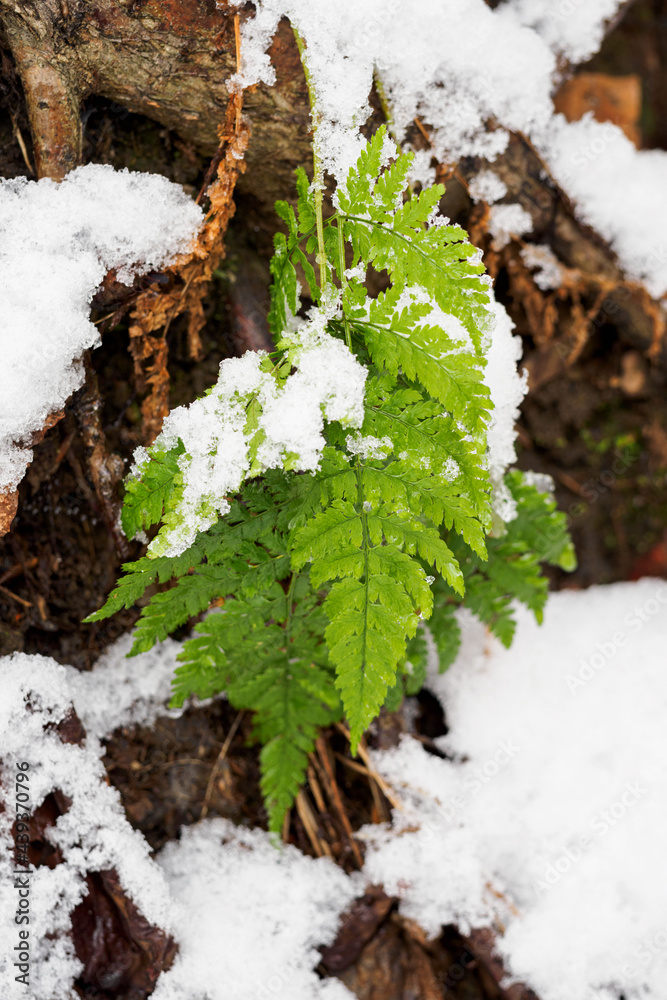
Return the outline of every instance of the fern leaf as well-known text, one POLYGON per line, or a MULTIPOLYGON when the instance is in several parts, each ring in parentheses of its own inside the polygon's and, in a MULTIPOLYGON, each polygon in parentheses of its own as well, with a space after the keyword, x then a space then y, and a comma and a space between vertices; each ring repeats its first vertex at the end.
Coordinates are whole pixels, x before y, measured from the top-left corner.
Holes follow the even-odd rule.
POLYGON ((324 604, 324 609, 331 621, 325 633, 330 655, 337 672, 336 686, 341 692, 345 713, 350 726, 353 754, 361 736, 378 711, 395 679, 398 662, 405 650, 406 636, 414 633, 417 622, 411 603, 402 587, 390 577, 368 574, 363 583, 349 578, 334 584, 324 604))
MULTIPOLYGON (((461 633, 455 614, 455 606, 447 601, 439 601, 435 596, 434 609, 428 624, 428 628, 434 640, 438 655, 438 670, 442 674, 455 660, 459 650, 461 641, 461 633)), ((466 595, 466 604, 468 604, 469 596, 469 588, 467 584, 466 595)))
POLYGON ((558 511, 553 499, 525 481, 523 473, 514 469, 504 478, 517 504, 517 515, 500 537, 487 539, 488 561, 483 564, 475 554, 465 551, 465 543, 453 536, 451 546, 462 567, 466 581, 466 605, 485 622, 507 647, 511 644, 516 626, 511 602, 519 600, 534 613, 540 623, 548 594, 548 581, 540 572, 540 561, 568 569, 574 568, 574 552, 567 532, 565 515, 558 511))
POLYGON ((454 463, 456 471, 451 474, 451 480, 457 488, 458 495, 467 499, 474 514, 486 529, 490 524, 490 486, 481 448, 477 441, 466 439, 453 419, 442 415, 436 402, 423 399, 420 394, 411 390, 398 390, 395 394, 376 405, 366 406, 367 417, 361 432, 373 434, 381 438, 387 436, 391 439, 398 454, 405 454, 411 465, 416 467, 446 470, 454 463))
POLYGON ((286 328, 289 317, 297 314, 300 307, 300 300, 297 276, 292 257, 292 241, 287 239, 282 233, 277 233, 274 238, 274 253, 271 259, 270 268, 272 278, 271 291, 271 303, 267 319, 270 329, 274 334, 278 334, 286 328))
POLYGON ((323 609, 330 621, 325 634, 331 659, 336 668, 336 684, 341 693, 354 747, 370 720, 377 714, 389 688, 393 686, 399 661, 404 655, 406 642, 415 632, 420 616, 428 617, 432 607, 431 592, 423 569, 413 554, 437 566, 454 587, 461 587, 460 573, 451 552, 434 529, 407 515, 401 516, 382 503, 376 511, 364 490, 365 482, 362 470, 357 470, 359 492, 356 505, 348 500, 336 500, 309 520, 295 535, 292 551, 293 566, 297 569, 311 563, 310 575, 314 589, 336 580, 324 602, 323 609))
POLYGON ((408 304, 401 304, 400 290, 394 286, 370 303, 368 320, 354 319, 354 326, 362 332, 374 363, 395 375, 400 371, 410 380, 421 383, 433 398, 439 400, 456 420, 463 422, 473 434, 485 431, 491 407, 489 391, 483 380, 484 359, 462 348, 460 341, 454 341, 439 327, 421 323, 431 312, 431 305, 414 301, 408 304))
POLYGON ((121 523, 125 534, 130 540, 143 530, 159 522, 171 496, 179 481, 180 471, 178 465, 178 456, 185 451, 181 442, 177 447, 167 451, 158 446, 152 449, 150 460, 142 467, 138 476, 128 480, 121 515, 121 523))
POLYGON ((205 611, 215 598, 231 592, 237 580, 236 575, 220 567, 204 565, 197 573, 181 577, 173 587, 166 591, 155 594, 149 603, 143 609, 134 631, 134 642, 129 654, 133 656, 145 652, 191 618, 205 611))
POLYGON ((234 707, 251 709, 255 712, 254 733, 264 746, 260 755, 261 785, 269 815, 270 830, 280 832, 286 810, 290 808, 303 781, 318 729, 339 717, 340 708, 327 664, 327 654, 322 639, 323 624, 318 629, 318 612, 313 596, 306 596, 303 585, 296 588, 293 597, 300 598, 299 613, 290 612, 284 592, 278 587, 248 600, 231 599, 221 612, 210 615, 195 628, 196 636, 184 645, 175 679, 173 703, 180 704, 191 693, 207 698, 209 691, 225 689, 234 707))
POLYGON ((116 587, 109 596, 104 606, 83 620, 88 623, 108 618, 122 609, 132 607, 143 595, 148 587, 157 582, 164 583, 176 577, 180 577, 199 564, 204 556, 205 546, 200 541, 178 557, 142 558, 134 562, 123 564, 122 569, 124 574, 119 580, 116 587))
POLYGON ((400 154, 391 170, 380 173, 386 134, 384 126, 376 134, 361 155, 338 194, 341 223, 346 240, 352 245, 355 266, 359 260, 389 274, 393 285, 400 290, 412 286, 421 288, 445 313, 455 316, 468 332, 476 352, 480 354, 485 333, 490 327, 488 287, 480 277, 484 270, 477 251, 460 227, 447 225, 427 226, 430 218, 444 192, 443 185, 435 185, 398 206, 397 185, 399 178, 405 179, 413 158, 413 154, 400 154))

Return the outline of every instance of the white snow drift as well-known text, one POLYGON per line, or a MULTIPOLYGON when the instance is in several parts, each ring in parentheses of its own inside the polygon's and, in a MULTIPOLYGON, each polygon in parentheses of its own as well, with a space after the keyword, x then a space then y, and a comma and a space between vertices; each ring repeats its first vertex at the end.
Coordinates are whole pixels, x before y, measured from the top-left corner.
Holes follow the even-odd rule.
POLYGON ((17 487, 32 457, 30 446, 32 435, 43 427, 49 415, 61 409, 71 394, 83 384, 84 374, 80 359, 85 350, 100 345, 100 334, 89 318, 91 299, 108 271, 114 269, 119 280, 131 283, 135 275, 165 266, 177 253, 187 251, 204 215, 179 186, 158 175, 115 171, 111 166, 90 164, 73 170, 60 184, 49 180, 0 180, 0 354, 0 493, 17 487))

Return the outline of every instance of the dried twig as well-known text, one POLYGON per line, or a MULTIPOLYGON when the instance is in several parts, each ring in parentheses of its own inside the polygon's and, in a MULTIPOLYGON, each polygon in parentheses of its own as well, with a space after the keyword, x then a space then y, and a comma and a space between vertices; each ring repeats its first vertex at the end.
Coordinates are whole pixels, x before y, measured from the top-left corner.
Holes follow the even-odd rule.
POLYGON ((381 796, 378 784, 373 775, 366 766, 362 765, 340 753, 335 753, 336 758, 340 760, 343 765, 356 772, 363 775, 368 781, 370 787, 378 817, 377 822, 383 822, 388 821, 390 817, 384 800, 381 796))
POLYGON ((244 714, 243 709, 237 713, 210 774, 204 798, 200 815, 200 820, 205 818, 207 814, 212 793, 214 781, 221 765, 225 759, 234 736, 235 735, 244 714))
POLYGON ((306 794, 303 789, 297 794, 296 803, 297 812, 312 846, 317 856, 320 857, 325 856, 332 857, 332 853, 328 844, 318 836, 316 820, 306 794))
MULTIPOLYGON (((393 807, 401 811, 403 810, 402 803, 395 793, 379 774, 373 767, 371 761, 362 739, 357 748, 358 754, 364 762, 368 771, 393 807)), ((336 726, 349 742, 350 740, 350 734, 348 729, 340 723, 336 723, 336 726)))
POLYGON ((0 585, 0 593, 2 593, 11 599, 17 602, 23 606, 27 608, 32 607, 32 603, 20 597, 19 597, 10 590, 4 586, 0 585))
POLYGON ((321 774, 328 797, 339 816, 356 862, 360 869, 363 864, 361 852, 355 839, 351 825, 343 804, 332 764, 324 738, 320 736, 316 741, 317 752, 322 765, 321 774))

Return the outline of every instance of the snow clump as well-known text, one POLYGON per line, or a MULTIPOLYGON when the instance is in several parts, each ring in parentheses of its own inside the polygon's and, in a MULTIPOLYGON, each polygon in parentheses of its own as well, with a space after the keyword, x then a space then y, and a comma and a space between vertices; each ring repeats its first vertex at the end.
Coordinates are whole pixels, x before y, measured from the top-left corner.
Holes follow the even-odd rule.
POLYGON ((117 279, 130 284, 135 275, 163 267, 176 255, 189 249, 203 218, 203 212, 179 186, 158 175, 116 171, 109 165, 90 164, 73 170, 60 184, 48 179, 29 181, 25 178, 0 181, 0 294, 3 304, 0 338, 3 362, 0 374, 0 492, 15 490, 32 458, 31 438, 84 382, 84 370, 80 359, 85 350, 99 346, 101 336, 89 317, 91 299, 108 271, 115 270, 117 279))

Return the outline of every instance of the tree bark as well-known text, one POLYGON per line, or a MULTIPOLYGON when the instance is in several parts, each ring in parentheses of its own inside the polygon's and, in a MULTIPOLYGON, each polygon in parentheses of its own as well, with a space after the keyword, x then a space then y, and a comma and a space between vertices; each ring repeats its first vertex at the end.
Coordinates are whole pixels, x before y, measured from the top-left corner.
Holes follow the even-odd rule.
MULTIPOLYGON (((225 83, 236 70, 233 12, 217 7, 213 0, 34 0, 29 3, 0 0, 0 29, 14 57, 23 84, 30 121, 38 176, 59 179, 80 162, 82 143, 80 104, 91 95, 103 96, 171 128, 210 157, 219 145, 217 130, 225 114, 230 94, 225 83)), ((274 201, 292 191, 294 168, 310 160, 308 95, 296 47, 288 22, 282 22, 269 52, 278 77, 273 88, 261 84, 245 95, 244 108, 251 124, 253 139, 247 157, 248 168, 242 188, 272 210, 274 201)))

